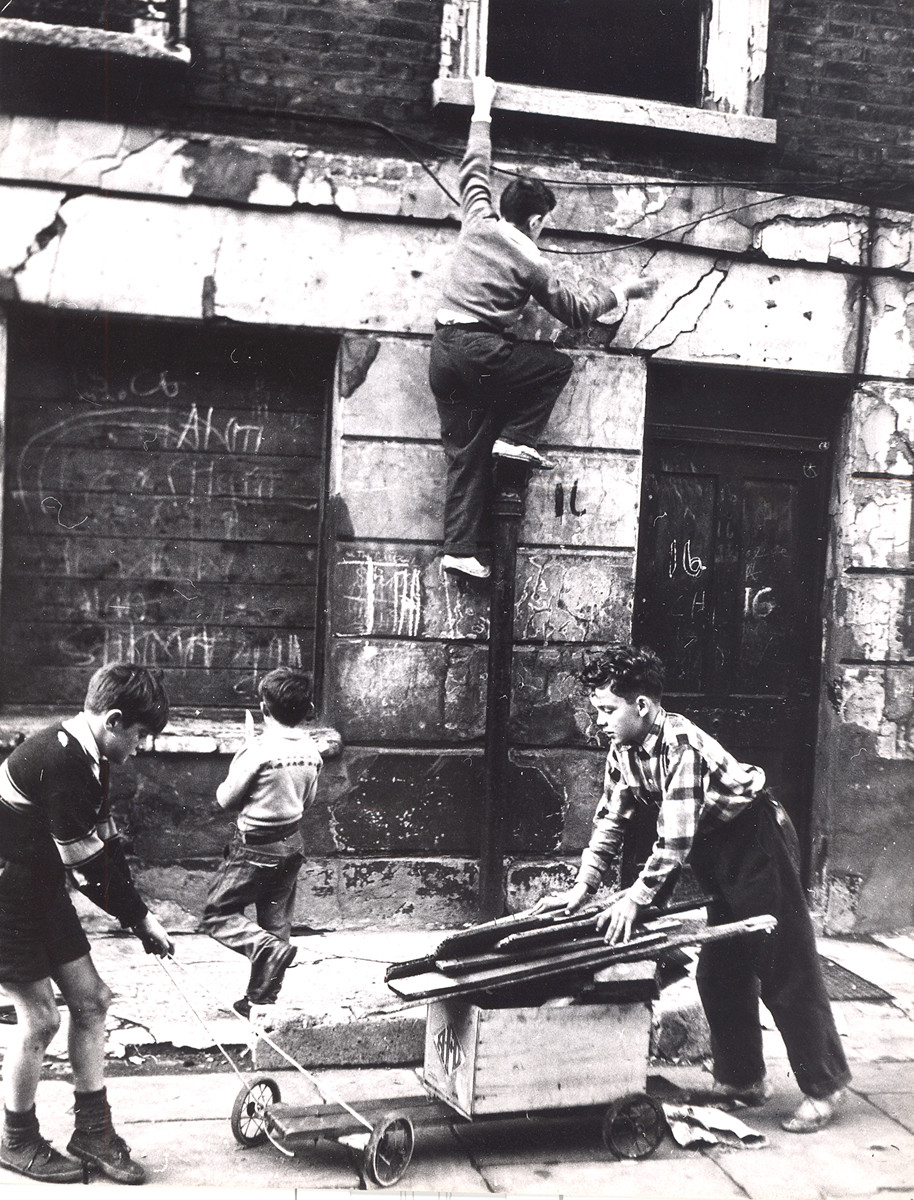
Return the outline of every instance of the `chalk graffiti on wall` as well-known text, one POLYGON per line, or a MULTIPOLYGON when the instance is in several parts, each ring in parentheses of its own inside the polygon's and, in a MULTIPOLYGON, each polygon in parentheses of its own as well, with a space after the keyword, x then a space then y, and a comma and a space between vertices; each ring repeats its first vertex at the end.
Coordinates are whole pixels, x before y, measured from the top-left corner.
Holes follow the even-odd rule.
MULTIPOLYGON (((40 512, 60 515, 61 509, 51 503, 57 490, 89 490, 113 483, 122 491, 145 491, 152 479, 150 468, 143 466, 125 474, 124 463, 111 465, 76 484, 71 473, 77 466, 72 453, 65 452, 77 435, 96 432, 107 442, 118 432, 128 434, 127 442, 146 449, 194 452, 207 451, 254 456, 261 451, 264 435, 264 423, 242 423, 232 416, 216 426, 212 406, 202 415, 194 403, 183 417, 174 420, 150 408, 130 407, 77 413, 36 432, 25 444, 17 459, 15 499, 24 505, 31 521, 30 501, 37 496, 40 512)), ((172 493, 212 498, 218 469, 216 462, 170 466, 166 482, 172 493)), ((226 499, 267 499, 275 495, 275 476, 253 468, 235 478, 230 485, 235 494, 226 499)), ((67 519, 66 527, 73 528, 78 518, 67 519)))
POLYGON ((368 636, 382 634, 415 637, 419 635, 422 617, 421 572, 417 566, 399 559, 383 558, 379 559, 367 554, 358 558, 341 560, 339 565, 341 570, 354 578, 354 586, 344 594, 344 601, 357 615, 354 619, 360 631, 368 636))
MULTIPOLYGON (((103 661, 126 660, 179 672, 211 669, 255 677, 279 666, 310 667, 313 661, 307 635, 313 621, 313 601, 294 591, 294 603, 287 602, 282 591, 306 582, 313 564, 318 507, 316 469, 311 467, 313 414, 284 400, 273 412, 271 382, 249 389, 243 380, 213 378, 179 383, 170 370, 126 371, 115 384, 89 369, 76 368, 69 386, 55 376, 57 391, 49 401, 32 401, 33 376, 25 375, 11 410, 10 443, 14 456, 8 479, 9 545, 15 547, 20 593, 37 588, 47 597, 40 625, 25 626, 18 615, 7 614, 7 640, 28 664, 50 661, 65 669, 89 669, 103 661), (99 581, 130 580, 118 588, 99 581)), ((225 701, 235 685, 228 676, 225 701)))
MULTIPOLYGON (((145 666, 200 667, 211 669, 216 666, 252 670, 257 674, 283 666, 299 668, 303 665, 299 638, 293 634, 273 634, 264 645, 238 644, 237 635, 225 636, 219 628, 207 625, 167 631, 138 626, 129 621, 125 626, 106 626, 104 630, 103 651, 104 661, 128 660, 145 666)), ((86 667, 94 661, 93 656, 87 656, 86 667)), ((67 649, 65 642, 60 649, 67 649)))

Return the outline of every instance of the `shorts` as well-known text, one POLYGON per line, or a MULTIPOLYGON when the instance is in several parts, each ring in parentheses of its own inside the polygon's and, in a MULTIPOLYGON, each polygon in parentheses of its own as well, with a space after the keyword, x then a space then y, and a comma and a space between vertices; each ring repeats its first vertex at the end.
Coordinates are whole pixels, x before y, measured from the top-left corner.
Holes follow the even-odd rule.
POLYGON ((89 943, 62 879, 48 879, 27 865, 0 859, 0 983, 23 984, 54 977, 58 967, 90 953, 89 943))

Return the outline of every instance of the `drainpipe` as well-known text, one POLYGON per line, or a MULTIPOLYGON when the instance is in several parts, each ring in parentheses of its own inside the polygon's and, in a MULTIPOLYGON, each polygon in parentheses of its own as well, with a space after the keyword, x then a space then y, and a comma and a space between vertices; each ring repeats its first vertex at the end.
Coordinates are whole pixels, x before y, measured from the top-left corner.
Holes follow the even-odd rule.
POLYGON ((512 665, 517 547, 519 526, 524 514, 525 491, 530 471, 528 466, 502 460, 495 465, 494 494, 492 505, 492 563, 484 767, 485 783, 479 869, 479 911, 484 920, 502 915, 505 905, 504 882, 504 849, 505 817, 509 764, 509 728, 512 687, 512 665))

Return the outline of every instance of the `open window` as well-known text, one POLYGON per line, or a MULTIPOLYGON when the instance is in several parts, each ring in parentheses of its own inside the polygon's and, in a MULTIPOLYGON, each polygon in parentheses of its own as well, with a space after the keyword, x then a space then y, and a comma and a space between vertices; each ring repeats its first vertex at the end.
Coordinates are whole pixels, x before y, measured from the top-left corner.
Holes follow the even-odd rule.
POLYGON ((494 106, 509 110, 769 142, 776 139, 776 122, 762 117, 767 49, 768 0, 447 0, 444 12, 440 74, 434 89, 435 103, 472 104, 470 79, 477 74, 490 74, 500 85, 494 106))

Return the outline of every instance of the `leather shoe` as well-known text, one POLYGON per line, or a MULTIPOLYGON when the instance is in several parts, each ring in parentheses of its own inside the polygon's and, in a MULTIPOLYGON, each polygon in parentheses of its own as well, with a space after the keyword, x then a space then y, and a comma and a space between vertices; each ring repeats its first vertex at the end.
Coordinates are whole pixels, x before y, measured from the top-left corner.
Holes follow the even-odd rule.
POLYGON ((56 1151, 41 1134, 37 1134, 23 1145, 11 1144, 5 1136, 0 1144, 0 1166, 37 1181, 52 1183, 81 1182, 84 1176, 83 1164, 56 1151))
POLYGON ((132 1159, 127 1143, 108 1124, 105 1128, 90 1130, 76 1128, 66 1149, 82 1162, 96 1167, 107 1177, 119 1183, 132 1185, 141 1184, 145 1181, 145 1172, 143 1167, 132 1159))
POLYGON ((781 1121, 782 1128, 791 1133, 810 1133, 823 1129, 833 1121, 841 1102, 846 1094, 846 1089, 842 1088, 825 1097, 821 1098, 806 1096, 792 1116, 781 1121))

